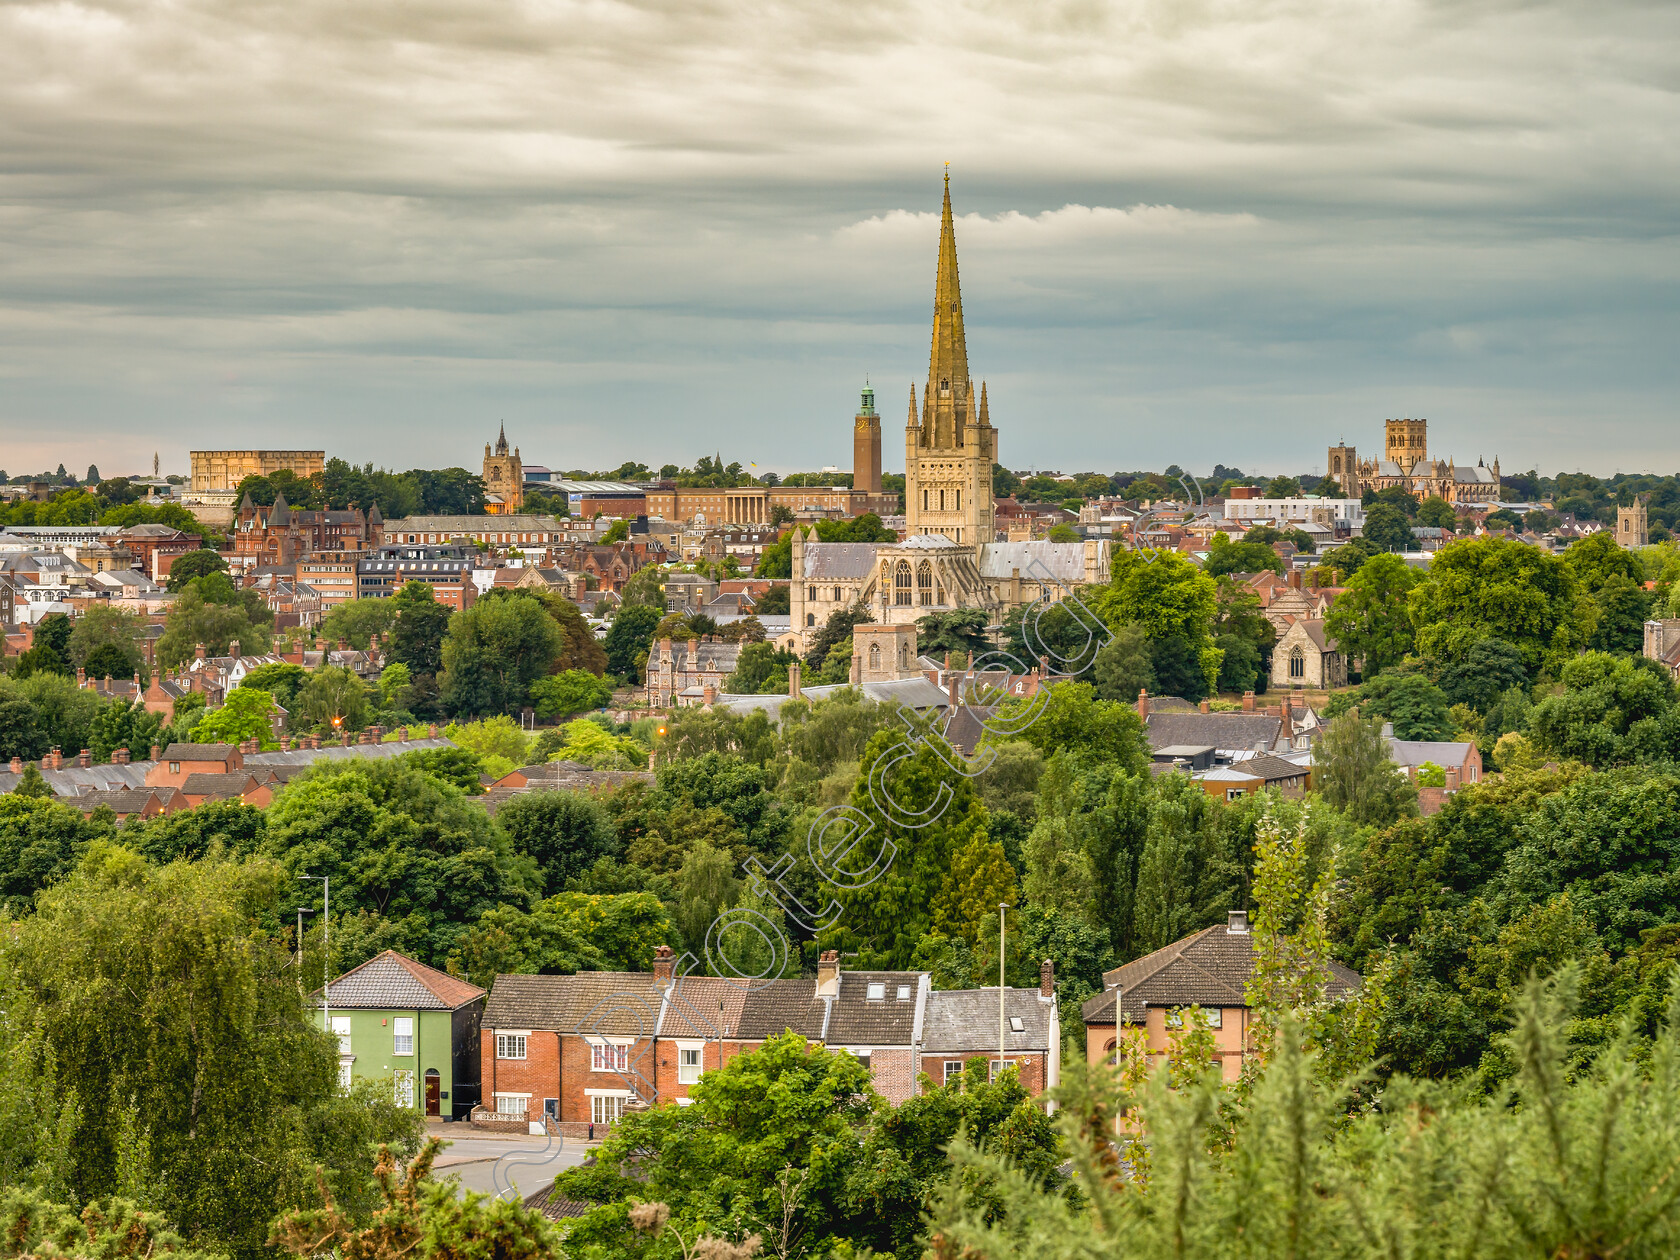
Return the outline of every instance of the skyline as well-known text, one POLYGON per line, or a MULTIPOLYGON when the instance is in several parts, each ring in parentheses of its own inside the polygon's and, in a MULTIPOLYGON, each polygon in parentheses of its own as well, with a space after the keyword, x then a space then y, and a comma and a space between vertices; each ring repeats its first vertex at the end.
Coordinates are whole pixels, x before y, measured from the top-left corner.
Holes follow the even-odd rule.
POLYGON ((925 368, 942 168, 950 160, 973 376, 987 381, 1004 465, 1084 471, 1229 464, 1266 472, 1321 472, 1327 445, 1377 451, 1387 416, 1428 417, 1433 455, 1524 470, 1671 471, 1675 455, 1674 41, 1680 15, 1635 5, 1337 6, 1279 2, 1237 17, 1210 6, 1076 4, 1020 17, 976 5, 883 3, 845 12, 634 5, 437 9, 158 5, 107 2, 11 5, 0 14, 0 223, 0 418, 11 472, 87 458, 104 469, 185 468, 188 448, 319 447, 361 465, 469 467, 502 422, 533 464, 602 468, 644 457, 687 464, 714 451, 780 472, 849 466, 850 420, 868 378, 889 435, 925 368))

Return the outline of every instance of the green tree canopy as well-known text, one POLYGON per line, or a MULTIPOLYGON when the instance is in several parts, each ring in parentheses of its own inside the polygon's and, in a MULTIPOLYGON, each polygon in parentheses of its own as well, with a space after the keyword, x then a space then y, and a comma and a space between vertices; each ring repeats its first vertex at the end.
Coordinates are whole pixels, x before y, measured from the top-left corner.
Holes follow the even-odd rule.
POLYGON ((486 599, 453 614, 442 654, 444 667, 442 690, 445 701, 455 712, 474 714, 500 714, 516 710, 526 702, 531 684, 548 674, 566 646, 566 635, 540 602, 530 599, 486 599))
POLYGON ((1327 802, 1346 813, 1355 823, 1386 825, 1415 811, 1416 789, 1394 765, 1381 732, 1382 720, 1345 713, 1334 718, 1314 746, 1314 785, 1327 802))
POLYGON ((222 706, 205 714, 193 729, 191 742, 236 744, 255 738, 272 745, 274 741, 270 717, 274 709, 274 699, 270 693, 256 688, 240 686, 227 693, 222 706))
POLYGON ((1542 752, 1602 766, 1680 758, 1680 715, 1674 686, 1659 665, 1640 658, 1619 657, 1600 652, 1591 652, 1570 661, 1562 669, 1563 692, 1538 701, 1529 718, 1529 735, 1542 752))
POLYGON ((1366 513, 1361 537, 1378 550, 1386 552, 1401 552, 1415 550, 1415 541, 1408 518, 1401 510, 1387 503, 1378 503, 1366 513))
POLYGON ((1347 589, 1335 600, 1325 618, 1325 631, 1335 639, 1340 650, 1352 658, 1362 661, 1366 675, 1374 675, 1397 664, 1411 649, 1414 639, 1407 603, 1409 592, 1423 579, 1397 556, 1380 554, 1367 559, 1347 581, 1347 589))

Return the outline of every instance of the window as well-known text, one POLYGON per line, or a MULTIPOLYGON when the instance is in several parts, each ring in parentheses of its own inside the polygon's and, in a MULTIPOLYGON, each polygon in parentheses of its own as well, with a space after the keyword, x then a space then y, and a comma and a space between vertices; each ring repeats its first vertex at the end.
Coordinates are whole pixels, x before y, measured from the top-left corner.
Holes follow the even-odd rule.
POLYGON ((526 1114, 527 1108, 527 1096, 519 1095, 495 1094, 496 1112, 499 1116, 523 1118, 526 1114))
POLYGON ((881 657, 880 648, 878 643, 871 643, 869 653, 869 667, 872 672, 878 672, 881 667, 881 657))
POLYGON ((496 1058, 522 1060, 527 1057, 527 1037, 523 1034, 498 1034, 496 1041, 496 1058))
POLYGON ((877 981, 868 983, 866 989, 866 998, 870 1001, 879 1001, 884 1000, 885 988, 884 982, 877 981))
POLYGON ((918 595, 919 603, 923 606, 933 606, 933 579, 931 565, 925 561, 918 567, 917 578, 918 595))
POLYGON ((338 1039, 338 1049, 341 1056, 352 1056, 351 1039, 351 1021, 349 1017, 341 1016, 331 1017, 332 1031, 333 1035, 338 1039))
POLYGON ((399 1107, 412 1109, 414 1107, 415 1087, 414 1074, 412 1070, 401 1069, 393 1072, 393 1101, 399 1107))
POLYGON ((680 1047, 678 1051, 678 1082, 685 1085, 694 1084, 699 1080, 703 1070, 702 1057, 703 1047, 680 1047))
POLYGON ((393 1018, 393 1055, 410 1055, 414 1054, 413 1045, 413 1018, 393 1018))
POLYGON ((911 994, 911 986, 907 985, 898 985, 896 992, 896 999, 899 1001, 906 1001, 910 1000, 911 994))
POLYGON ((894 574, 894 603, 898 606, 910 606, 912 602, 912 574, 909 562, 900 560, 897 565, 894 574))
POLYGON ((1025 1031, 1023 1017, 1015 1016, 1010 1016, 1008 1020, 1010 1031, 1020 1033, 1025 1031))
POLYGON ((946 1060, 943 1066, 943 1076, 942 1083, 946 1085, 952 1084, 954 1079, 960 1083, 961 1074, 964 1067, 964 1062, 960 1060, 946 1060))
POLYGON ((349 1059, 341 1058, 338 1069, 338 1079, 340 1089, 347 1091, 351 1088, 352 1080, 352 1064, 349 1059))
POLYGON ((1008 1060, 994 1059, 989 1061, 989 1069, 988 1080, 995 1083, 1003 1069, 1012 1065, 1008 1060))
POLYGON ((169 763, 169 771, 172 773, 179 773, 180 769, 180 763, 177 761, 173 761, 169 763))
POLYGON ((624 1100, 621 1096, 591 1096, 591 1122, 598 1125, 615 1123, 622 1115, 624 1100))
POLYGON ((1302 648, 1298 646, 1291 650, 1289 665, 1289 675, 1291 679, 1305 679, 1305 657, 1302 648))
POLYGON ((628 1070, 628 1047, 620 1045, 592 1045, 592 1071, 614 1071, 623 1072, 628 1070))

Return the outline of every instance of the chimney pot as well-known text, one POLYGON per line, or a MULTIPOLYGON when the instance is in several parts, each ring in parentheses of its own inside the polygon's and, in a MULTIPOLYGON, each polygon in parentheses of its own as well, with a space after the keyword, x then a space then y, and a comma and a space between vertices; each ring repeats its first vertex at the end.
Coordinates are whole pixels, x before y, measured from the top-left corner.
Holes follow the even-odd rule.
POLYGON ((1149 712, 1149 701, 1148 694, 1146 689, 1140 688, 1137 701, 1137 709, 1140 719, 1148 720, 1149 712))
POLYGON ((206 659, 207 653, 205 645, 201 642, 195 645, 195 659, 200 660, 206 659))
POLYGON ((10 761, 10 772, 16 774, 21 774, 23 770, 23 763, 21 758, 17 756, 13 756, 10 761))
POLYGON ((669 945, 659 945, 654 952, 653 970, 656 986, 668 987, 674 982, 674 953, 669 945))
POLYGON ((1203 699, 1199 705, 1199 711, 1204 714, 1210 713, 1210 703, 1207 699, 1203 699))

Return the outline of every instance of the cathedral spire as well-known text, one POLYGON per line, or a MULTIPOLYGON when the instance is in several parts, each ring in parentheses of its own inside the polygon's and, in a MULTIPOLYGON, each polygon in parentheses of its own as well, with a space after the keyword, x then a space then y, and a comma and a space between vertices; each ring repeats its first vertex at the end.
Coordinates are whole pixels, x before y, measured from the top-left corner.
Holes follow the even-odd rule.
POLYGON ((907 427, 916 427, 919 422, 917 410, 915 385, 912 381, 910 390, 907 427))
POLYGON ((505 456, 508 452, 508 444, 505 435, 505 421, 501 427, 495 449, 497 455, 505 456))
POLYGON ((948 169, 946 173, 938 262, 927 395, 931 401, 964 407, 969 380, 948 169))

